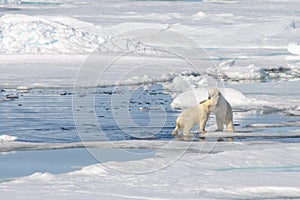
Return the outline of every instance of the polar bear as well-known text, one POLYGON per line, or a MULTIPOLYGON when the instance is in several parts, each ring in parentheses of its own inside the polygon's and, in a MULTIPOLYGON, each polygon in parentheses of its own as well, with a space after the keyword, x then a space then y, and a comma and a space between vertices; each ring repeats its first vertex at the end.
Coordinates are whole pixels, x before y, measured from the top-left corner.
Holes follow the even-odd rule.
POLYGON ((224 123, 226 125, 227 131, 232 132, 234 131, 233 122, 233 116, 232 109, 230 105, 227 100, 223 97, 222 93, 216 88, 212 88, 208 90, 208 99, 201 102, 196 106, 190 108, 182 112, 177 118, 176 122, 176 126, 172 133, 172 137, 178 134, 178 131, 183 129, 183 135, 189 135, 191 130, 194 125, 199 124, 199 131, 204 134, 206 133, 205 128, 206 123, 208 119, 210 112, 214 113, 216 117, 217 127, 217 131, 223 131, 224 127, 224 123))
POLYGON ((217 126, 217 130, 215 131, 223 131, 224 125, 225 123, 227 130, 227 131, 232 132, 234 131, 233 121, 233 117, 232 108, 230 104, 228 102, 223 96, 221 92, 216 88, 210 88, 208 91, 208 92, 209 97, 207 98, 211 100, 210 103, 209 111, 214 113, 216 117, 217 126))
POLYGON ((205 129, 205 125, 208 119, 210 112, 210 107, 212 104, 212 100, 208 99, 201 102, 196 106, 195 106, 183 111, 177 118, 176 122, 176 126, 172 133, 172 136, 176 136, 178 133, 178 131, 183 129, 183 134, 185 135, 189 135, 191 130, 194 125, 199 124, 199 129, 202 134, 206 133, 205 129))

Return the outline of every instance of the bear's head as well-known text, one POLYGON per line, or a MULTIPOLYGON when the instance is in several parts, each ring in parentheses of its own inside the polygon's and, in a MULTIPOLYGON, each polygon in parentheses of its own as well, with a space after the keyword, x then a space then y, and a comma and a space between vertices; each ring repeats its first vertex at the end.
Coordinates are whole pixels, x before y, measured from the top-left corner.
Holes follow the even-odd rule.
POLYGON ((209 88, 208 91, 208 99, 212 99, 211 98, 216 96, 219 95, 220 95, 220 91, 216 88, 209 88))

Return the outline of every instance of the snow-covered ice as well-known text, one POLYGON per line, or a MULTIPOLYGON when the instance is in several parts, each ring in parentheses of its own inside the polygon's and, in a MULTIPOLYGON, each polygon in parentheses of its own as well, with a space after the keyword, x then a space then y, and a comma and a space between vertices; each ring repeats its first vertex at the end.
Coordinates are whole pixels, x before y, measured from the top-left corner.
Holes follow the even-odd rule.
MULTIPOLYGON (((258 199, 262 198, 285 199, 300 197, 299 180, 299 144, 263 143, 219 143, 215 144, 205 143, 193 143, 183 156, 177 156, 180 151, 175 147, 185 146, 187 142, 173 142, 173 148, 159 153, 154 157, 138 161, 132 161, 124 163, 112 162, 89 166, 77 171, 65 174, 55 175, 48 173, 36 173, 30 176, 3 183, 0 186, 2 195, 9 199, 30 199, 34 198, 45 199, 63 199, 67 198, 78 199, 102 198, 109 199, 217 199, 221 198, 232 199, 258 199), (137 174, 133 172, 146 172, 155 166, 159 168, 151 173, 144 173, 137 174)), ((130 141, 126 143, 146 147, 165 145, 164 143, 153 141, 130 141)))
POLYGON ((76 157, 76 149, 86 148, 92 156, 101 160, 101 152, 118 151, 124 158, 122 163, 113 157, 98 164, 78 167, 71 172, 58 174, 38 170, 29 176, 0 179, 0 199, 296 199, 300 198, 299 148, 300 128, 299 84, 300 72, 299 44, 300 2, 293 0, 242 1, 237 0, 169 1, 136 1, 118 0, 114 1, 78 0, 69 1, 61 0, 50 1, 42 0, 0 1, 0 117, 1 121, 0 144, 0 157, 8 156, 11 152, 35 153, 46 150, 53 156, 54 149, 68 150, 72 157, 76 157), (212 115, 207 124, 209 132, 204 142, 193 134, 189 141, 178 141, 170 135, 180 111, 206 98, 208 87, 218 87, 233 107, 236 132, 231 134, 214 132, 215 120, 212 115), (126 160, 126 153, 132 153, 129 149, 145 151, 138 160, 126 160), (159 121, 160 127, 154 127, 159 121))

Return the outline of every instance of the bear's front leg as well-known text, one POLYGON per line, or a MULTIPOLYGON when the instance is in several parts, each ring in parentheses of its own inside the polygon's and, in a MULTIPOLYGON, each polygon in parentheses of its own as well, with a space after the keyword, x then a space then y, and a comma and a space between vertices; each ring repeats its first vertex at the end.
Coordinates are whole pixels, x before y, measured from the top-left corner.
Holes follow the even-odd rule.
POLYGON ((180 130, 180 126, 179 122, 176 121, 176 126, 172 133, 172 136, 174 136, 178 135, 178 131, 180 130))
POLYGON ((209 111, 208 113, 202 113, 201 118, 200 116, 199 129, 200 133, 205 134, 207 133, 205 130, 206 123, 208 119, 209 115, 209 111))
POLYGON ((231 107, 230 106, 227 110, 227 111, 226 115, 227 114, 225 118, 225 122, 227 130, 227 132, 233 132, 234 130, 233 119, 233 115, 231 107))

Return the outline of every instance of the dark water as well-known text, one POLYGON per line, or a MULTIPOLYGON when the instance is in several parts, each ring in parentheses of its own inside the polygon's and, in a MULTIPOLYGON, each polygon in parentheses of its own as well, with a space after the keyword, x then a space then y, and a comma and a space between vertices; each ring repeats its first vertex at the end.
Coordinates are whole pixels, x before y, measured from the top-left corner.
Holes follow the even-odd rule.
MULTIPOLYGON (((88 131, 93 141, 100 141, 104 139, 97 135, 100 131, 106 138, 106 140, 130 140, 135 139, 158 140, 173 140, 171 133, 175 125, 175 121, 180 112, 170 108, 170 104, 172 100, 171 93, 158 84, 153 85, 109 87, 100 87, 96 89, 93 95, 95 102, 95 106, 91 105, 93 114, 96 117, 99 127, 94 124, 89 124, 88 131)), ((20 91, 4 89, 0 94, 0 135, 9 135, 18 137, 18 141, 29 142, 58 143, 68 143, 81 141, 80 135, 78 135, 77 130, 78 126, 75 125, 72 105, 73 93, 73 89, 33 89, 26 93, 20 93, 20 91), (10 94, 16 95, 19 98, 9 99, 5 98, 10 94)), ((248 113, 246 110, 234 110, 234 122, 236 131, 243 132, 275 134, 282 134, 282 137, 270 137, 266 138, 260 137, 242 138, 237 138, 238 141, 267 140, 272 140, 286 142, 300 142, 299 137, 284 137, 287 132, 296 131, 299 127, 293 124, 294 117, 285 115, 281 113, 261 114, 260 111, 248 113), (251 124, 260 124, 258 123, 271 124, 275 126, 257 127, 251 127, 251 124)), ((211 116, 207 125, 212 126, 216 120, 211 116)), ((89 122, 89 118, 85 121, 89 122)))
MULTIPOLYGON (((17 136, 19 141, 30 142, 79 142, 80 138, 77 133, 73 115, 72 100, 73 90, 51 89, 34 89, 26 93, 20 93, 16 90, 5 90, 0 93, 1 97, 6 100, 0 101, 0 131, 0 135, 8 135, 17 136), (5 96, 9 94, 17 94, 18 98, 12 99, 6 99, 5 96)), ((172 111, 170 107, 171 98, 161 86, 155 85, 145 90, 142 86, 133 90, 128 87, 122 87, 117 89, 110 87, 97 88, 94 95, 95 99, 95 105, 94 110, 103 131, 109 140, 117 140, 132 139, 131 130, 135 132, 139 129, 143 132, 147 129, 146 125, 150 122, 149 109, 153 108, 153 112, 156 112, 160 117, 160 113, 166 116, 163 126, 158 128, 161 129, 153 135, 150 129, 146 131, 151 133, 151 139, 171 139, 170 133, 174 126, 176 117, 179 112, 172 111), (113 97, 116 92, 120 94, 117 98, 121 98, 129 94, 130 98, 124 100, 127 104, 126 111, 122 108, 122 112, 128 113, 133 122, 137 126, 122 128, 118 127, 114 119, 113 111, 120 109, 123 105, 112 105, 113 97)), ((150 139, 146 134, 146 138, 150 139)))

